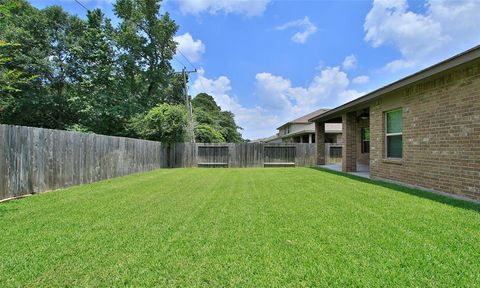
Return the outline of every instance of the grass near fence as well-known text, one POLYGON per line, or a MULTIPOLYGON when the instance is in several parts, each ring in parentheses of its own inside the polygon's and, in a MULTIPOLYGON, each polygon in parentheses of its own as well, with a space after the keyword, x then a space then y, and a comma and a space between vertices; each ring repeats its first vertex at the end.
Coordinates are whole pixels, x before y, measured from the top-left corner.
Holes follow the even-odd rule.
POLYGON ((395 186, 357 179, 309 168, 266 168, 262 169, 189 169, 161 170, 75 187, 0 204, 0 283, 2 287, 17 286, 150 286, 203 287, 318 286, 419 286, 470 286, 480 283, 480 208, 476 205, 395 186))

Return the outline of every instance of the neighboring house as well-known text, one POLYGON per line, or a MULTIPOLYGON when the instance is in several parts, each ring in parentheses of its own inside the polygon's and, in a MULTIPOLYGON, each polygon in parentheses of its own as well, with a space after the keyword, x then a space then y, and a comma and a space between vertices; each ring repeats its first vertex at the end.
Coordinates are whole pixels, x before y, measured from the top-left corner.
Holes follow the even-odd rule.
MULTIPOLYGON (((278 132, 276 138, 273 138, 265 143, 315 143, 315 124, 308 121, 311 118, 316 117, 328 111, 328 109, 320 109, 288 122, 277 128, 278 132)), ((341 139, 342 127, 340 123, 329 123, 325 125, 325 139, 326 143, 341 143, 341 139)))
POLYGON ((276 134, 269 137, 257 139, 256 140, 252 140, 252 142, 261 143, 282 143, 281 137, 280 139, 277 134, 276 134))
POLYGON ((428 189, 466 196, 480 200, 480 45, 467 51, 345 104, 310 119, 316 126, 317 150, 317 161, 320 165, 325 164, 324 144, 327 138, 325 128, 326 123, 343 123, 342 171, 354 172, 364 167, 368 169, 371 178, 386 179, 428 189))

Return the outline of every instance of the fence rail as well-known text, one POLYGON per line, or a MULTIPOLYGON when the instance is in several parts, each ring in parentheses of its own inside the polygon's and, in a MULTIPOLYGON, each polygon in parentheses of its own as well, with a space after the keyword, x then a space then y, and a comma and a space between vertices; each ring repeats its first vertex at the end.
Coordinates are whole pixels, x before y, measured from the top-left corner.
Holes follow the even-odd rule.
POLYGON ((29 127, 0 125, 0 200, 40 192, 81 184, 89 183, 101 180, 159 168, 198 167, 239 167, 293 166, 300 167, 314 166, 316 162, 316 144, 280 144, 246 143, 210 144, 178 143, 170 145, 164 145, 158 142, 135 139, 29 127))

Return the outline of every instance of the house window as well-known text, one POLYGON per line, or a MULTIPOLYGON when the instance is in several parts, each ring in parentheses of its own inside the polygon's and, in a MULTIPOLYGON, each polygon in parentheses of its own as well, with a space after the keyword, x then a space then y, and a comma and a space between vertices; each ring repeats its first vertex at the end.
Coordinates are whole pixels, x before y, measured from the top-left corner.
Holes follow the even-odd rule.
POLYGON ((363 152, 361 153, 369 153, 370 151, 370 129, 368 128, 362 128, 361 131, 362 147, 361 151, 363 152))
POLYGON ((402 109, 397 109, 385 113, 386 141, 386 158, 402 158, 402 151, 403 141, 402 137, 403 131, 403 113, 402 109))

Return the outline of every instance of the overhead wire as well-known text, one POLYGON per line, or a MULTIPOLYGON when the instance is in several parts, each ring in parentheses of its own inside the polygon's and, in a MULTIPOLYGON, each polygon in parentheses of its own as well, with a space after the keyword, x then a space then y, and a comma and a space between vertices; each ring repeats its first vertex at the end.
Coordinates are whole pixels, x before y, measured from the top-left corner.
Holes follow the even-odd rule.
POLYGON ((197 68, 194 64, 193 66, 192 62, 180 51, 182 50, 177 49, 177 51, 190 65, 196 72, 197 68))
POLYGON ((87 11, 89 11, 89 10, 83 3, 78 0, 74 0, 76 3, 82 7, 87 11))

